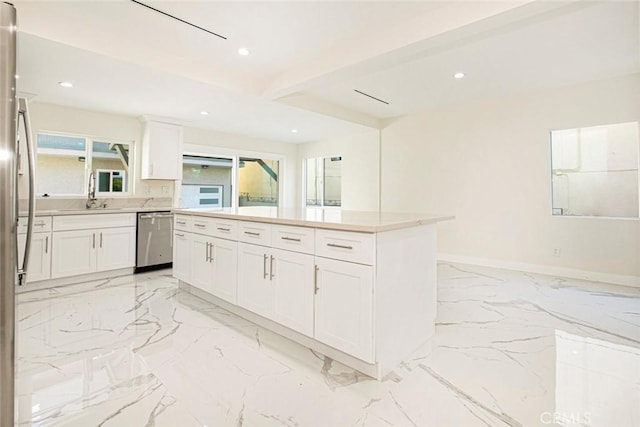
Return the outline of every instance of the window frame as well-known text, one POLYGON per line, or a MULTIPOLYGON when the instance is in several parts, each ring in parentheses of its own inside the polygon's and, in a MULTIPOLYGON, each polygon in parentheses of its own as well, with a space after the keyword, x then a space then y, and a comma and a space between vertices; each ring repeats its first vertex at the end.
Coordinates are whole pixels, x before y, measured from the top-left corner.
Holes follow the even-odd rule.
MULTIPOLYGON (((630 118, 627 120, 594 124, 584 124, 579 126, 548 129, 549 163, 549 190, 550 200, 549 213, 552 218, 593 219, 610 219, 628 221, 640 221, 640 119, 630 118), (555 212, 563 209, 554 207, 555 196, 554 185, 555 171, 558 170, 562 172, 567 171, 575 171, 579 169, 575 168, 560 168, 554 169, 554 157, 553 134, 560 131, 588 129, 598 127, 635 123, 638 130, 637 151, 638 207, 638 216, 632 216, 593 215, 585 215, 557 213, 555 212)), ((580 146, 576 149, 580 152, 580 146)), ((616 172, 615 170, 610 172, 616 172)))
MULTIPOLYGON (((89 184, 89 177, 91 172, 94 171, 96 175, 96 197, 107 198, 128 197, 134 194, 133 187, 134 181, 135 149, 135 141, 131 140, 121 140, 116 138, 95 136, 89 135, 55 131, 41 130, 36 133, 35 144, 35 156, 37 165, 39 151, 38 142, 40 135, 48 135, 84 139, 85 145, 83 154, 84 158, 84 175, 82 188, 87 189, 89 184), (98 170, 93 171, 93 142, 103 143, 128 145, 128 170, 125 169, 123 164, 123 169, 99 169, 102 171, 124 171, 126 179, 126 191, 118 192, 104 192, 98 191, 97 178, 97 174, 98 170)), ((80 193, 47 193, 47 197, 58 198, 70 198, 85 197, 88 193, 84 191, 80 193)), ((36 170, 36 188, 37 184, 38 175, 36 170)), ((37 197, 44 197, 41 193, 37 197)), ((81 153, 80 149, 77 153, 81 153)))

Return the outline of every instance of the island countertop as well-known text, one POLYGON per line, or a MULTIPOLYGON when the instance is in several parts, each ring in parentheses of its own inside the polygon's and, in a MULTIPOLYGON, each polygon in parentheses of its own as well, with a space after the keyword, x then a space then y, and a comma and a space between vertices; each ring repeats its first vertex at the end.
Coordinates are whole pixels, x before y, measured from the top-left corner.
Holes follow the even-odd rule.
POLYGON ((372 233, 412 227, 454 219, 455 216, 437 215, 418 213, 375 212, 371 211, 354 211, 330 208, 285 209, 274 207, 242 207, 238 208, 198 208, 172 209, 173 213, 180 214, 249 221, 337 230, 364 232, 372 233))

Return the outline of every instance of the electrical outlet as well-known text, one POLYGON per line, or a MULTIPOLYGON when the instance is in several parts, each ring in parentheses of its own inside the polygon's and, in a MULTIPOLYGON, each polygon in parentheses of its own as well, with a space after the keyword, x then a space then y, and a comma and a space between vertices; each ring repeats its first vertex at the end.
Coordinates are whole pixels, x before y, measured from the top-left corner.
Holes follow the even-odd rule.
POLYGON ((560 257, 561 255, 561 248, 556 247, 556 248, 553 249, 553 255, 556 257, 560 257))

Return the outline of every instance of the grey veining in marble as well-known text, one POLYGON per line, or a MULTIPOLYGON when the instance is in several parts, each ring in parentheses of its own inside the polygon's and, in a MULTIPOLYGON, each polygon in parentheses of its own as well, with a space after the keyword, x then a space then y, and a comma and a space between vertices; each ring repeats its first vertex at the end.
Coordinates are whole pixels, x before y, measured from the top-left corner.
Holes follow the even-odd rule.
POLYGON ((640 289, 462 265, 439 264, 437 328, 433 342, 413 354, 380 382, 223 310, 180 289, 166 271, 27 292, 18 295, 18 358, 17 397, 19 426, 419 426, 640 426, 640 289))

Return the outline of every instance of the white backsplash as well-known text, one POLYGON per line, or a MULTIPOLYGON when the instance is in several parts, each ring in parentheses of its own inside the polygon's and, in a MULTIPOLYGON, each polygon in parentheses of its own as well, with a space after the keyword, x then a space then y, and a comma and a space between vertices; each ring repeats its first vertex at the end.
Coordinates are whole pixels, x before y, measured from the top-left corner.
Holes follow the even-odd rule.
MULTIPOLYGON (((126 208, 149 207, 156 207, 167 208, 172 206, 172 197, 129 197, 125 198, 99 198, 98 203, 106 202, 106 206, 110 208, 126 208)), ((86 205, 86 198, 36 198, 36 211, 68 209, 85 209, 86 205)), ((27 199, 20 199, 19 204, 20 211, 27 210, 27 199)))

